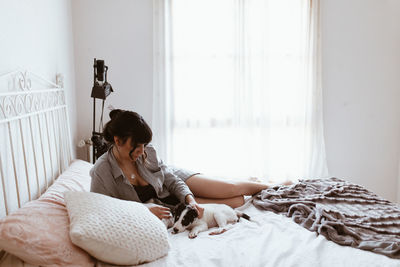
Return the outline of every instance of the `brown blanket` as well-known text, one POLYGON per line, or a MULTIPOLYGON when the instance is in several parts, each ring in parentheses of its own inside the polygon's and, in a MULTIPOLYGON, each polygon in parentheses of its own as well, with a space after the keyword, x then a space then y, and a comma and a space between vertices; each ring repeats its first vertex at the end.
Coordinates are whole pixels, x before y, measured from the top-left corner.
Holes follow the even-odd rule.
POLYGON ((388 201, 383 199, 359 185, 353 184, 337 178, 328 179, 300 180, 300 182, 291 186, 282 186, 263 190, 253 201, 256 207, 292 217, 294 221, 309 230, 314 231, 341 245, 349 246, 385 255, 392 258, 400 258, 400 207, 388 201))

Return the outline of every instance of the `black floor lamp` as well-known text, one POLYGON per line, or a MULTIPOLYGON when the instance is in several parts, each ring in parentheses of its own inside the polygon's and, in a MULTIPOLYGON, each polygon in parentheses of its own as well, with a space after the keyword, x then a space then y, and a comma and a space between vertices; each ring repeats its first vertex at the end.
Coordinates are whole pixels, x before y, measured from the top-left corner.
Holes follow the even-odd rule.
POLYGON ((104 60, 98 60, 97 61, 95 57, 93 66, 94 70, 94 82, 91 94, 91 96, 93 99, 93 128, 91 140, 93 145, 92 149, 93 157, 93 163, 95 163, 96 159, 106 152, 108 148, 107 144, 104 140, 102 133, 100 132, 102 128, 104 107, 105 100, 110 93, 113 92, 112 86, 107 81, 107 76, 108 66, 104 65, 104 60), (99 130, 100 131, 96 132, 95 114, 96 116, 96 99, 103 99, 102 104, 101 117, 99 126, 99 130))

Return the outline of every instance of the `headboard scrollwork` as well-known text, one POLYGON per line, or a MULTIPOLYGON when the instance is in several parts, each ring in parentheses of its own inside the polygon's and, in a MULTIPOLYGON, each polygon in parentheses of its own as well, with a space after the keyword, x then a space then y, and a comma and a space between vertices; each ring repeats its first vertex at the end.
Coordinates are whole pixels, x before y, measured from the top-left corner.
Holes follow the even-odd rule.
POLYGON ((70 130, 68 121, 68 112, 63 85, 63 75, 57 74, 55 83, 29 71, 18 70, 0 75, 0 148, 0 174, 1 182, 0 199, 4 199, 4 207, 0 207, 0 218, 21 206, 26 202, 39 197, 62 171, 68 166, 71 160, 71 153, 70 130))

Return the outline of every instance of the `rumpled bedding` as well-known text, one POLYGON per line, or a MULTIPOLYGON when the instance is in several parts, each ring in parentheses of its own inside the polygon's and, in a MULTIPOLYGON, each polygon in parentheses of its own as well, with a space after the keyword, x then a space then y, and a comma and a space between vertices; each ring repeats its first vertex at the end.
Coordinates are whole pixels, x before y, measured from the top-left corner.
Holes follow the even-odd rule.
POLYGON ((393 203, 380 197, 361 186, 336 178, 327 179, 302 180, 298 183, 290 186, 278 186, 264 190, 254 198, 253 203, 258 208, 291 217, 293 221, 307 229, 323 236, 327 239, 344 246, 348 246, 385 255, 392 258, 400 259, 400 207, 393 203))

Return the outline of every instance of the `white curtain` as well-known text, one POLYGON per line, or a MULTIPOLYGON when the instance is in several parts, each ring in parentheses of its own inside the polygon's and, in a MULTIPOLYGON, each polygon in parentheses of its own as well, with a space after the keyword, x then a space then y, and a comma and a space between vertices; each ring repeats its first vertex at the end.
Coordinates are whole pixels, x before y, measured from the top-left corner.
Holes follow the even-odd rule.
POLYGON ((168 163, 212 175, 234 179, 252 176, 279 182, 288 179, 324 177, 328 176, 323 136, 319 30, 319 0, 176 0, 170 1, 154 0, 155 77, 153 129, 155 133, 155 143, 168 163))

